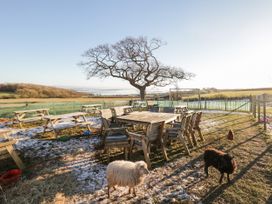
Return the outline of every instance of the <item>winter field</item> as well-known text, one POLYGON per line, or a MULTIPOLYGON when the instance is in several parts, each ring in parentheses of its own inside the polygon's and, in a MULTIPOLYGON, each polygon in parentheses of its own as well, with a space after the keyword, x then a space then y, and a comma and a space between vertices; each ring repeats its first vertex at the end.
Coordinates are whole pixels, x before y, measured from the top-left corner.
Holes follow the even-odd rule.
MULTIPOLYGON (((14 185, 4 189, 4 195, 0 194, 0 199, 6 199, 8 203, 109 203, 230 203, 272 203, 272 179, 271 175, 272 167, 272 154, 271 125, 266 133, 262 130, 262 126, 257 124, 252 116, 246 113, 238 114, 212 113, 205 111, 201 126, 205 140, 192 150, 191 156, 186 156, 184 149, 178 142, 168 147, 167 152, 170 158, 168 162, 164 161, 160 151, 153 150, 151 156, 152 168, 143 185, 137 187, 137 197, 127 194, 128 189, 119 186, 112 194, 111 200, 107 198, 105 172, 107 161, 99 144, 101 139, 96 133, 100 125, 100 119, 95 117, 87 117, 92 123, 93 130, 89 136, 83 128, 73 128, 61 131, 59 139, 54 139, 51 133, 41 134, 42 128, 37 124, 31 124, 24 129, 19 129, 8 120, 2 120, 1 128, 14 128, 11 137, 17 140, 16 147, 27 168, 21 180, 14 185), (231 178, 231 184, 226 183, 226 177, 222 185, 218 184, 219 176, 218 170, 210 168, 210 177, 206 179, 203 169, 203 152, 209 145, 233 154, 238 164, 238 168, 231 178), (226 139, 226 135, 229 129, 233 130, 235 135, 232 141, 226 139)), ((12 160, 1 161, 1 170, 14 167, 12 160)), ((123 154, 116 149, 111 155, 111 161, 124 158, 123 154)), ((136 161, 144 159, 141 151, 133 153, 131 160, 136 161)))

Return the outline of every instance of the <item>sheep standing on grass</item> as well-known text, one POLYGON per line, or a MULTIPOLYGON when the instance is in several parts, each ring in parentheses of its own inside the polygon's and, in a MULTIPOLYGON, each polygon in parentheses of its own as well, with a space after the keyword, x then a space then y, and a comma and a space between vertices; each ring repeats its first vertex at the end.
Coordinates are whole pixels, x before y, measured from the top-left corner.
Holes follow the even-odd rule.
POLYGON ((106 171, 107 178, 108 184, 108 196, 110 199, 110 188, 113 187, 115 191, 115 185, 120 186, 128 186, 129 188, 129 195, 131 192, 131 188, 133 188, 133 192, 136 197, 135 185, 136 186, 142 183, 145 177, 149 172, 147 168, 147 164, 143 161, 133 162, 121 160, 117 160, 119 161, 114 161, 109 164, 106 171))
POLYGON ((207 148, 204 153, 205 171, 205 172, 208 178, 208 167, 211 166, 215 167, 216 169, 220 171, 221 175, 219 182, 220 183, 222 183, 222 180, 224 176, 224 173, 227 173, 227 178, 229 183, 230 181, 229 174, 232 174, 236 168, 237 167, 236 162, 233 158, 233 157, 228 154, 213 148, 207 148))

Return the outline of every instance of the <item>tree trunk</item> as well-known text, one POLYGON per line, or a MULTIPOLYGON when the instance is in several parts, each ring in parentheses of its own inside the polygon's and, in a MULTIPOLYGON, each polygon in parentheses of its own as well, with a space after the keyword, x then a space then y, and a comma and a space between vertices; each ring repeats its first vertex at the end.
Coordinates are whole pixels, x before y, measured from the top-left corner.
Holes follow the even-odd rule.
POLYGON ((141 100, 145 100, 146 91, 146 87, 141 87, 140 89, 139 87, 140 93, 141 100))

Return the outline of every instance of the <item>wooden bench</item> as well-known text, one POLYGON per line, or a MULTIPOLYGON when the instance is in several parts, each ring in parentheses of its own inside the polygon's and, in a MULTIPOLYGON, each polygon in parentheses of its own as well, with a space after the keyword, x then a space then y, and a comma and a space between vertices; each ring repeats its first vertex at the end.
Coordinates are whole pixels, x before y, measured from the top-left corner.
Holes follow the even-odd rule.
POLYGON ((14 123, 18 123, 21 129, 22 127, 23 129, 23 123, 35 122, 36 121, 43 120, 45 115, 46 116, 49 115, 49 109, 35 109, 31 110, 26 110, 18 111, 14 111, 14 123))
POLYGON ((9 130, 0 131, 0 140, 1 138, 5 138, 5 140, 4 141, 0 141, 0 160, 8 158, 10 155, 16 164, 20 169, 24 169, 25 167, 25 166, 17 154, 13 146, 16 142, 17 141, 8 139, 7 133, 8 133, 12 132, 9 130))

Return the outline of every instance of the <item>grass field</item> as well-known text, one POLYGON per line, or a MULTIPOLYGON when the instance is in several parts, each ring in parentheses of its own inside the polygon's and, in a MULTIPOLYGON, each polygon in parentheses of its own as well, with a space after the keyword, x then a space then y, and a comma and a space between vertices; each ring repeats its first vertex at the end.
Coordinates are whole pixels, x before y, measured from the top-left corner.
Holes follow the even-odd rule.
MULTIPOLYGON (((208 99, 221 98, 241 98, 246 97, 259 95, 264 94, 272 94, 272 88, 270 89, 255 89, 249 90, 251 89, 241 90, 226 90, 209 93, 201 93, 201 97, 204 98, 208 99)), ((198 98, 198 95, 192 95, 188 97, 186 98, 198 98)))

